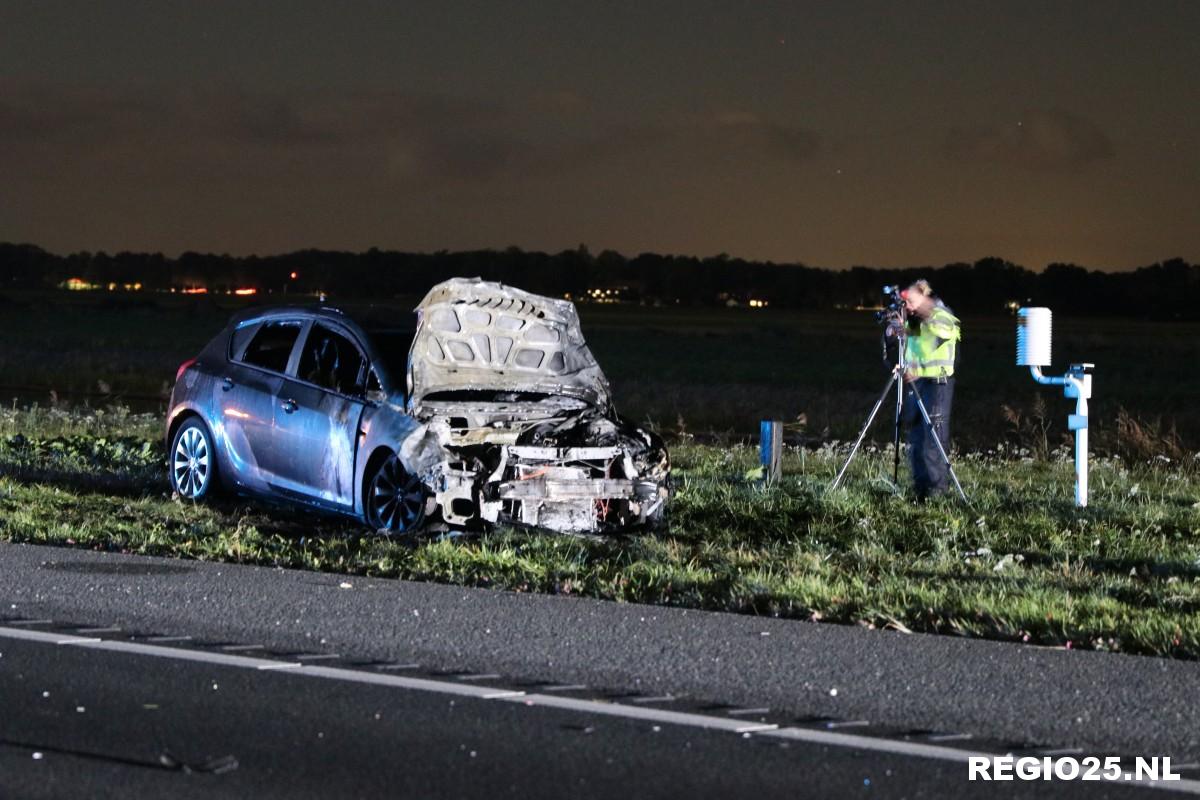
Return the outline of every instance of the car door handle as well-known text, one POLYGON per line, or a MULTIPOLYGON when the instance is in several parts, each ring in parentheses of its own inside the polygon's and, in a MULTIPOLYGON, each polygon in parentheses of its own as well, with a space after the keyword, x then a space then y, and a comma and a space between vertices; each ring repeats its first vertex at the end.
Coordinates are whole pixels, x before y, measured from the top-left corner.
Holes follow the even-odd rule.
POLYGON ((299 405, 292 399, 288 399, 282 403, 282 410, 286 413, 290 414, 296 411, 299 405))
POLYGON ((222 387, 223 391, 230 391, 234 386, 234 382, 231 378, 227 377, 222 380, 222 387))

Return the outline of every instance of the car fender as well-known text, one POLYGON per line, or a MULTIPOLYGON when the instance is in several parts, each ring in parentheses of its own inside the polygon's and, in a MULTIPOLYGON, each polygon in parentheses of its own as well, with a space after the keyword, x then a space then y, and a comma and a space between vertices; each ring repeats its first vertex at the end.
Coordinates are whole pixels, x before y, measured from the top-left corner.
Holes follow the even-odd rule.
POLYGON ((208 430, 214 442, 214 453, 217 463, 217 474, 222 486, 231 489, 231 466, 228 461, 226 444, 224 440, 224 433, 220 425, 214 425, 212 420, 200 403, 190 399, 181 402, 171 408, 167 419, 165 443, 164 447, 168 464, 171 458, 171 446, 174 435, 184 418, 193 416, 199 419, 208 430))
POLYGON ((370 477, 367 473, 373 456, 385 448, 390 452, 400 454, 406 469, 417 471, 417 465, 405 460, 403 455, 404 443, 414 436, 422 436, 425 426, 406 412, 401 404, 389 400, 380 403, 368 405, 364 410, 360 423, 360 443, 356 454, 355 477, 355 513, 361 516, 364 512, 363 498, 366 484, 370 477))

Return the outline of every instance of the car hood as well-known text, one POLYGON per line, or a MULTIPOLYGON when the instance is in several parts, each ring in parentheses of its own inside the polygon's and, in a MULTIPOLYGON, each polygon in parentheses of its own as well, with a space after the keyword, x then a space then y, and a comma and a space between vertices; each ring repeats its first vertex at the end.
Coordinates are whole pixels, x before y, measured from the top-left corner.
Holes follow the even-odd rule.
POLYGON ((570 301, 537 295, 477 278, 454 278, 434 286, 416 308, 418 325, 409 358, 410 397, 417 410, 425 400, 471 397, 485 400, 488 393, 496 393, 497 402, 505 400, 504 393, 544 395, 574 398, 607 410, 612 402, 608 382, 584 341, 575 307, 570 301))

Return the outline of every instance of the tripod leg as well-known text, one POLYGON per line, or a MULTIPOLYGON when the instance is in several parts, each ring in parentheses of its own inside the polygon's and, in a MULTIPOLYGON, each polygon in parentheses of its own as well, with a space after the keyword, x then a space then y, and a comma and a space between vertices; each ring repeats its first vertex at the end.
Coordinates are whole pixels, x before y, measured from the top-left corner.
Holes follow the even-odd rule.
POLYGON ((965 503, 970 507, 970 503, 959 481, 948 456, 943 446, 930 416, 918 392, 914 390, 913 395, 921 414, 923 422, 936 445, 939 453, 948 470, 950 475, 959 494, 965 503))
POLYGON ((893 483, 898 486, 899 482, 899 473, 901 425, 903 412, 903 397, 905 389, 905 381, 899 380, 896 386, 897 394, 894 421, 893 454, 893 483))
POLYGON ((895 372, 893 372, 868 417, 854 444, 848 457, 831 485, 830 489, 836 489, 840 483, 879 410, 897 378, 895 372))

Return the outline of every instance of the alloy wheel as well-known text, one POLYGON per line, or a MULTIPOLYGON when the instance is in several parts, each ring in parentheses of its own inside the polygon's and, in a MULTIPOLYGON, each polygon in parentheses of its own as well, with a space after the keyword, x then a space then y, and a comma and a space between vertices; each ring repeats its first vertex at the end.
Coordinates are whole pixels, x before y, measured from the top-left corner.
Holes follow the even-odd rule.
POLYGON ((210 460, 211 456, 207 438, 197 425, 189 425, 182 432, 177 441, 172 460, 172 477, 175 489, 183 498, 196 500, 203 496, 208 486, 212 472, 210 460))
POLYGON ((395 455, 388 458, 376 473, 371 483, 368 498, 368 511, 371 524, 378 530, 384 530, 390 533, 398 533, 408 531, 418 527, 423 519, 426 497, 425 487, 419 479, 406 470, 395 455))

